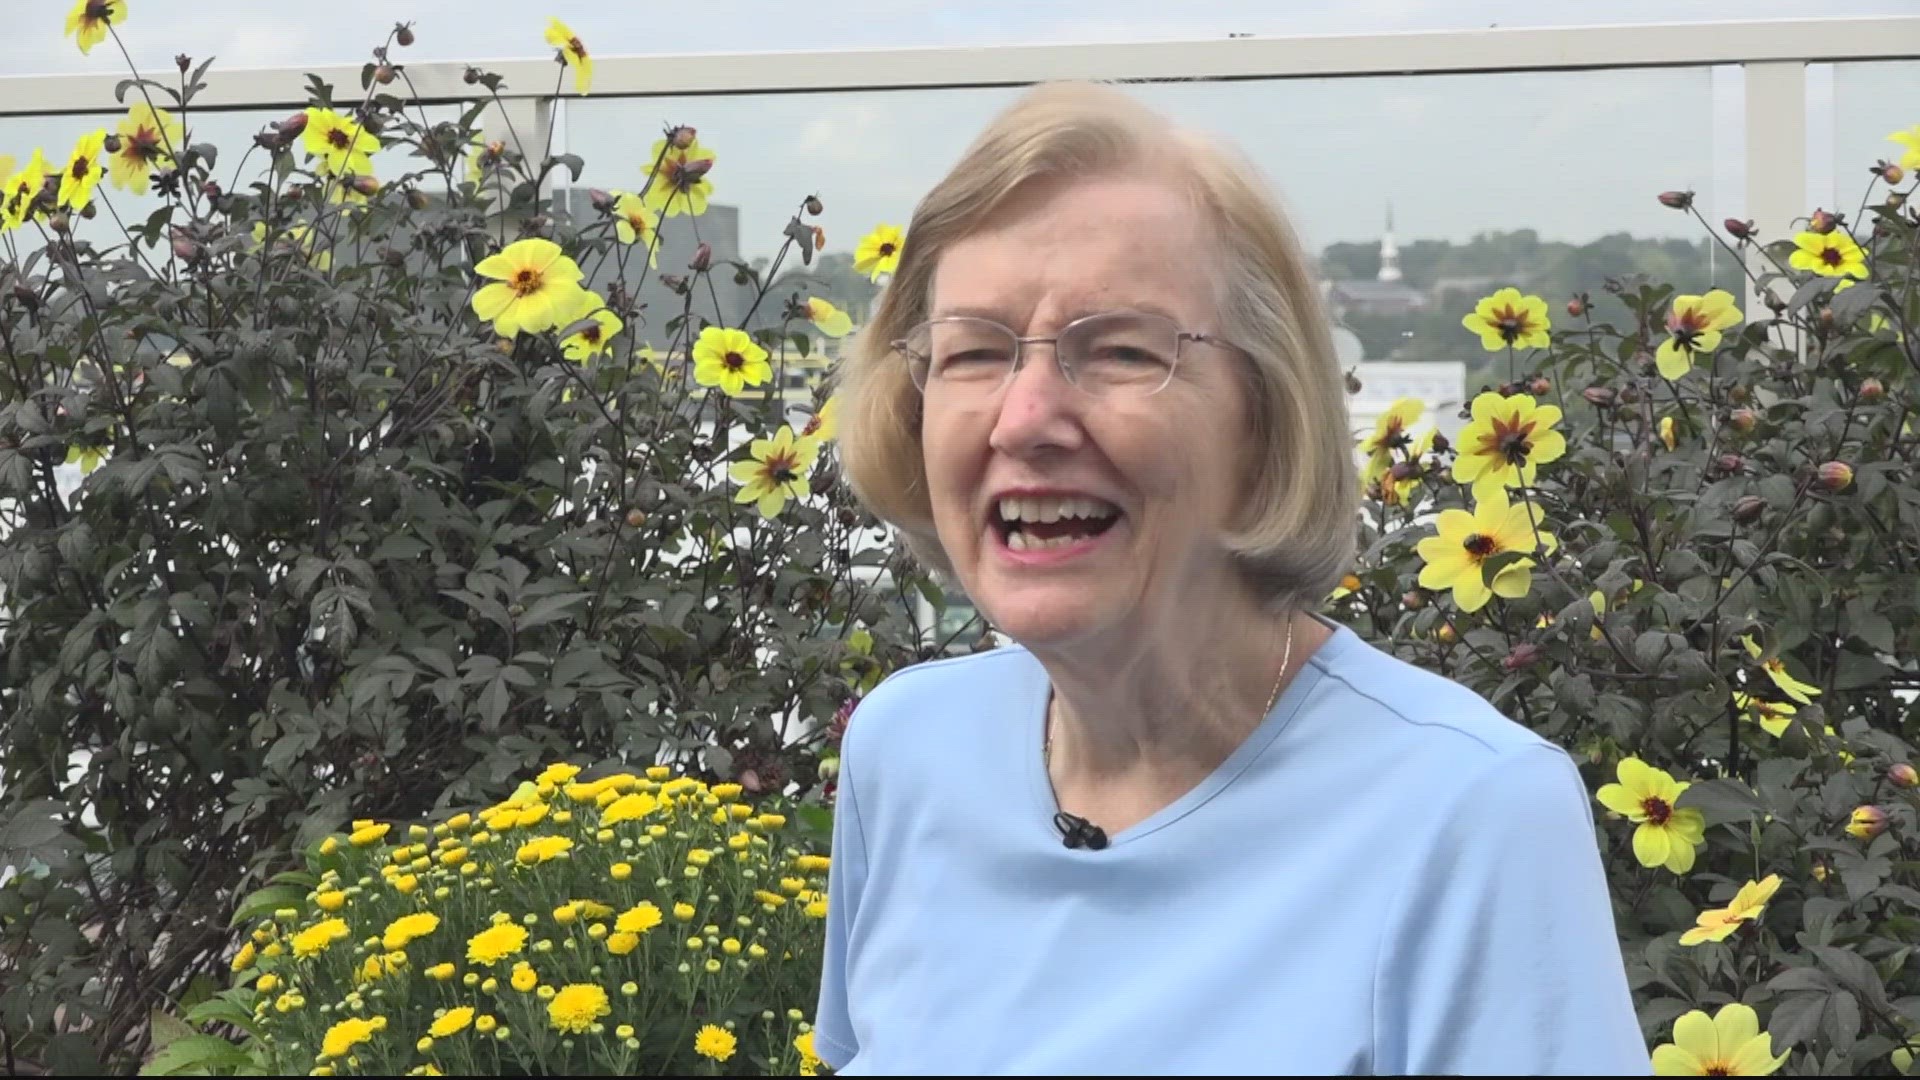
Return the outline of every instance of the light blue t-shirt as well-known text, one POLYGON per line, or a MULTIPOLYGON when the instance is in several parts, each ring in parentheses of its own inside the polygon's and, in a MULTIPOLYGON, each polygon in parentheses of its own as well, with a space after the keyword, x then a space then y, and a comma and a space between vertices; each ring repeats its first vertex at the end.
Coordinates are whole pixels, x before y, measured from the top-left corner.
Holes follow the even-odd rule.
POLYGON ((1651 1070, 1624 971, 1587 792, 1569 756, 1460 685, 1390 657, 1340 626, 1292 682, 1256 731, 1200 786, 1096 850, 1064 847, 1041 755, 1048 677, 1032 654, 1018 646, 917 665, 889 676, 860 703, 843 741, 815 1051, 842 1074, 1144 1074, 1361 1073, 1648 1074, 1651 1070))

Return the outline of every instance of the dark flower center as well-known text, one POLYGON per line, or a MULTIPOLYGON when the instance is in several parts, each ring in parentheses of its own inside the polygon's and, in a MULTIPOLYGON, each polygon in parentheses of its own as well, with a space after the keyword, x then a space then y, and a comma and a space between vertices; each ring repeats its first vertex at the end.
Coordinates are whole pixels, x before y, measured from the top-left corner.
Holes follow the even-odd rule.
POLYGON ((1494 323, 1504 340, 1510 345, 1529 330, 1530 324, 1525 313, 1509 307, 1497 311, 1494 323))
POLYGON ((765 460, 765 470, 769 479, 776 484, 789 483, 799 478, 797 459, 793 454, 779 453, 765 460))
POLYGON ((350 144, 350 139, 345 129, 336 127, 327 132, 326 138, 330 145, 337 149, 347 149, 350 144))
POLYGON ((744 357, 737 352, 730 351, 725 354, 723 364, 729 370, 738 371, 744 367, 746 362, 744 357))
POLYGON ((585 47, 578 37, 569 37, 568 48, 579 58, 584 59, 587 55, 587 51, 585 47))
POLYGON ((523 297, 539 291, 543 284, 543 278, 539 271, 531 268, 525 268, 516 272, 511 283, 516 295, 523 297))
POLYGON ((1671 817, 1672 809, 1667 802, 1656 797, 1649 797, 1642 800, 1642 809, 1649 823, 1656 825, 1665 825, 1671 817))
POLYGON ((1464 549, 1477 560, 1482 560, 1498 551, 1498 545, 1494 538, 1478 533, 1467 536, 1463 543, 1464 549))
POLYGON ((83 17, 92 22, 109 22, 114 14, 114 7, 117 0, 90 0, 83 17))
POLYGON ((90 157, 81 156, 75 159, 70 165, 70 174, 74 179, 83 180, 90 174, 92 162, 90 157))
POLYGON ((1831 246, 1826 248, 1821 252, 1820 257, 1827 266, 1840 266, 1844 260, 1843 254, 1837 246, 1831 246))
POLYGON ((896 249, 895 245, 891 243, 883 243, 880 248, 880 256, 885 257, 893 255, 896 249))

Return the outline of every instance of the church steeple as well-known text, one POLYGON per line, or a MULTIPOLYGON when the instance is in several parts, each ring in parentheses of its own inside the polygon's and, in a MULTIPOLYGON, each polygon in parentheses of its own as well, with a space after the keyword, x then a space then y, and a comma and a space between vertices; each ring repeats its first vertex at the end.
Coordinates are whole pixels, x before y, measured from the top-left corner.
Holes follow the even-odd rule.
POLYGON ((1383 282, 1396 282, 1401 280, 1402 276, 1398 263, 1398 248, 1393 235, 1393 221, 1391 203, 1389 200, 1386 209, 1386 227, 1380 246, 1380 266, 1376 280, 1383 282))

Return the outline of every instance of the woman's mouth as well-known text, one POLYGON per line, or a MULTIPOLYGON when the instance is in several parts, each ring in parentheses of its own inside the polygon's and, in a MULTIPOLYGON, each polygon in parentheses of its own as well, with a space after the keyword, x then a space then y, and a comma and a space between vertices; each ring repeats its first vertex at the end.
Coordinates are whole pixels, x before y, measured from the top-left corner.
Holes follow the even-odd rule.
POLYGON ((1005 549, 1015 554, 1078 553, 1076 549, 1090 549, 1093 541, 1106 533, 1119 521, 1121 514, 1118 508, 1100 499, 1084 496, 1057 497, 1039 496, 1022 496, 997 499, 991 518, 994 532, 1005 549))

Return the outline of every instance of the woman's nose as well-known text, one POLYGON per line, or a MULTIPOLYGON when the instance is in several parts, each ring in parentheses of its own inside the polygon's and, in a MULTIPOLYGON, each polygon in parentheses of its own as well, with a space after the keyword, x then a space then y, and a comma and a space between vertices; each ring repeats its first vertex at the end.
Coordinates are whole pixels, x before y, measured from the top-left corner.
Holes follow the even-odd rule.
POLYGON ((1024 343, 1020 362, 1002 392, 991 444, 1003 452, 1016 453, 1037 448, 1073 446, 1079 441, 1082 394, 1066 380, 1057 362, 1054 343, 1024 343))

